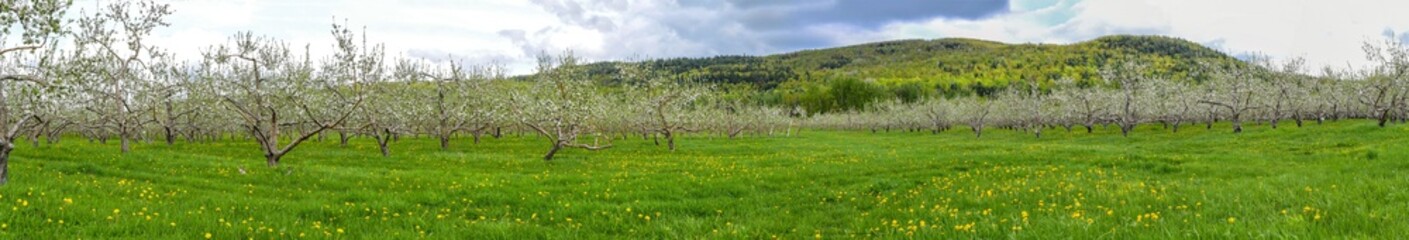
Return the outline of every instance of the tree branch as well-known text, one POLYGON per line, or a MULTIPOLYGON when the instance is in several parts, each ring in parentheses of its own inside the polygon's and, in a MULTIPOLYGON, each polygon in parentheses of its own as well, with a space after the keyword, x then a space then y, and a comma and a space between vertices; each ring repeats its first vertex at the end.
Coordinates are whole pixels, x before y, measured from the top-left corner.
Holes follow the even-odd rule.
POLYGON ((35 45, 28 45, 26 46, 21 46, 13 47, 1 50, 0 51, 0 55, 3 55, 12 52, 16 51, 29 50, 41 48, 41 46, 35 45))
POLYGON ((595 146, 585 144, 573 143, 564 144, 564 146, 570 147, 581 148, 583 149, 596 151, 597 150, 602 150, 607 149, 613 147, 611 144, 595 146))

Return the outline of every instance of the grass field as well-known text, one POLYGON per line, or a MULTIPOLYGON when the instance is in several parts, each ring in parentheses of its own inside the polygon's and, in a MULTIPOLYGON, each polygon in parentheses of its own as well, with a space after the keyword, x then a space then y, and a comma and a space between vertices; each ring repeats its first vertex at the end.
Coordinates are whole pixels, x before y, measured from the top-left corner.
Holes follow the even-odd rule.
POLYGON ((0 239, 101 239, 124 238, 228 239, 315 238, 371 239, 698 238, 937 238, 1104 238, 1108 239, 1273 238, 1399 238, 1409 234, 1409 127, 1376 128, 1371 122, 1348 121, 1298 128, 1289 124, 1278 130, 1254 125, 1241 135, 1230 134, 1227 126, 1187 127, 1177 135, 1151 125, 1124 139, 1113 128, 1094 134, 1050 130, 1041 140, 1019 132, 993 130, 977 141, 965 130, 939 134, 806 131, 794 137, 751 137, 738 139, 698 136, 681 139, 681 150, 672 153, 641 139, 620 140, 613 149, 597 152, 567 150, 551 163, 540 160, 547 143, 532 137, 489 139, 477 146, 458 139, 452 151, 440 151, 433 139, 404 139, 393 144, 393 157, 381 158, 372 139, 357 139, 347 148, 338 147, 335 139, 307 144, 289 155, 281 168, 267 168, 252 141, 230 141, 212 144, 142 145, 122 156, 115 144, 101 145, 74 138, 36 149, 22 142, 13 161, 11 183, 0 188, 0 239))

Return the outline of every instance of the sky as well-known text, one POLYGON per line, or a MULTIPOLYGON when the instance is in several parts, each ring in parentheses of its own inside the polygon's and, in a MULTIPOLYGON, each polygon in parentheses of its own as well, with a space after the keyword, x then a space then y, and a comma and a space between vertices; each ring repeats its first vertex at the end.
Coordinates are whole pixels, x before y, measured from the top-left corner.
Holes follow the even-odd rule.
MULTIPOLYGON (((314 54, 331 53, 334 41, 329 29, 334 21, 363 29, 369 41, 383 43, 392 57, 413 57, 442 61, 455 58, 471 64, 502 64, 518 75, 532 71, 536 54, 572 51, 578 56, 592 61, 725 55, 762 55, 888 40, 960 37, 985 39, 1013 43, 1073 43, 1113 34, 1155 34, 1184 38, 1236 56, 1258 53, 1277 59, 1304 57, 1311 66, 1359 67, 1368 66, 1361 48, 1363 42, 1392 40, 1409 43, 1408 1, 1396 0, 1015 0, 402 0, 157 0, 171 5, 175 12, 168 19, 170 26, 155 31, 150 41, 186 59, 197 59, 202 48, 226 42, 229 36, 241 31, 273 37, 301 47, 308 43, 314 54)), ((111 0, 78 0, 70 14, 87 13, 111 0)))

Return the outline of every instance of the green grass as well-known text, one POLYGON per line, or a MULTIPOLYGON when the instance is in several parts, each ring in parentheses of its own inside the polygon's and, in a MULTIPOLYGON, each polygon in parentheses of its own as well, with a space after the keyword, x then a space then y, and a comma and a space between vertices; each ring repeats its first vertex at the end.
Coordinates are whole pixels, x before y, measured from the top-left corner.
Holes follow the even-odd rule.
POLYGON ((120 155, 115 144, 101 145, 74 138, 36 149, 22 142, 12 162, 12 182, 0 189, 0 239, 134 238, 225 239, 345 238, 352 239, 427 238, 450 239, 619 238, 711 239, 724 238, 1029 238, 1186 239, 1211 238, 1397 238, 1409 233, 1409 142, 1409 126, 1375 127, 1371 122, 1349 121, 1297 128, 1289 124, 1278 130, 1256 125, 1236 136, 1224 125, 1211 130, 1190 126, 1176 135, 1155 126, 1144 126, 1129 138, 1120 137, 1115 127, 1092 134, 1050 130, 1041 140, 1016 131, 992 130, 976 141, 967 130, 939 134, 807 131, 792 137, 749 137, 736 140, 697 135, 680 140, 681 150, 672 153, 641 139, 620 140, 613 149, 597 152, 567 150, 551 163, 539 160, 547 143, 533 137, 490 139, 476 146, 458 139, 452 151, 440 151, 433 139, 404 139, 393 144, 393 157, 380 158, 371 139, 355 139, 353 146, 339 148, 333 140, 308 144, 291 153, 279 169, 266 168, 253 142, 229 140, 214 144, 140 145, 130 154, 120 155))

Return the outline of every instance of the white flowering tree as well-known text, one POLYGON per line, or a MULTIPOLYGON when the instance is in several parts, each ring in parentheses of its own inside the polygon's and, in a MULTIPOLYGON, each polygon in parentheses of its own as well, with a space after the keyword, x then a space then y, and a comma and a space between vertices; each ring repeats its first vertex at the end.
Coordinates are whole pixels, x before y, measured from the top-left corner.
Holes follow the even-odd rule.
POLYGON ((462 66, 459 61, 448 61, 441 68, 425 62, 408 60, 398 61, 395 72, 396 78, 406 81, 427 83, 434 89, 430 91, 419 91, 417 103, 424 105, 413 107, 421 110, 420 116, 424 130, 438 139, 442 150, 448 150, 453 136, 458 133, 468 132, 472 135, 475 143, 479 142, 482 135, 490 129, 502 115, 504 107, 503 98, 500 93, 490 89, 491 82, 503 78, 503 68, 494 65, 470 67, 462 66))
POLYGON ((412 93, 406 82, 391 82, 386 73, 383 45, 368 44, 364 33, 359 43, 356 35, 349 29, 342 25, 334 24, 331 32, 335 40, 333 56, 323 62, 319 77, 325 81, 330 81, 335 89, 339 84, 352 83, 364 86, 360 94, 365 97, 361 106, 352 117, 353 126, 344 127, 374 138, 382 155, 386 157, 390 155, 389 143, 397 136, 410 131, 411 115, 412 99, 408 97, 412 93))
POLYGON ((511 111, 521 125, 532 130, 549 141, 550 148, 544 157, 544 161, 551 161, 557 152, 565 148, 577 148, 589 150, 600 150, 610 148, 610 135, 600 134, 601 127, 596 125, 596 120, 607 113, 608 101, 598 90, 596 84, 590 80, 578 65, 578 59, 569 52, 555 57, 544 54, 538 57, 537 73, 531 84, 524 90, 511 93, 511 111), (593 145, 580 142, 585 135, 596 135, 593 145), (607 143, 600 142, 605 139, 607 143))
POLYGON ((218 89, 223 89, 218 94, 227 107, 238 114, 240 126, 259 144, 268 165, 272 167, 277 166, 283 157, 309 138, 321 132, 342 125, 361 105, 365 97, 361 91, 363 84, 352 79, 315 76, 312 61, 306 54, 301 61, 294 59, 287 44, 267 37, 257 37, 247 32, 236 34, 226 45, 216 46, 205 53, 206 59, 214 63, 218 89), (291 142, 281 143, 283 138, 291 138, 291 142))
POLYGON ((1377 119, 1378 126, 1384 127, 1398 114, 1402 119, 1404 113, 1409 112, 1409 83, 1409 46, 1391 39, 1380 43, 1367 43, 1362 46, 1367 59, 1377 64, 1366 74, 1365 85, 1359 91, 1357 100, 1369 108, 1369 117, 1377 119))
POLYGON ((669 150, 674 151, 676 147, 675 141, 677 135, 681 132, 698 131, 687 124, 693 115, 691 110, 696 104, 696 100, 702 97, 708 90, 684 81, 670 77, 654 69, 648 63, 622 64, 618 66, 620 72, 628 83, 629 92, 634 95, 631 101, 636 103, 642 118, 647 121, 641 121, 642 127, 649 133, 657 133, 665 138, 669 150))
POLYGON ((1115 115, 1114 119, 1120 127, 1123 136, 1127 136, 1142 120, 1143 102, 1147 94, 1149 82, 1154 81, 1168 81, 1164 79, 1151 79, 1146 72, 1148 68, 1145 64, 1132 61, 1126 61, 1100 70, 1101 79, 1112 82, 1118 86, 1117 96, 1113 100, 1116 105, 1113 112, 1115 115))
POLYGON ((83 67, 83 83, 73 85, 84 89, 84 93, 93 97, 92 105, 85 107, 100 118, 97 124, 106 131, 116 133, 121 143, 121 152, 130 152, 132 142, 139 138, 142 130, 152 120, 143 116, 154 108, 148 104, 146 93, 154 92, 163 86, 153 85, 160 69, 158 62, 163 61, 167 53, 146 41, 154 29, 170 25, 164 19, 173 12, 168 5, 149 1, 119 1, 107 5, 93 15, 85 16, 78 20, 78 30, 75 34, 75 45, 83 57, 82 61, 72 63, 83 67))
POLYGON ((53 38, 63 33, 62 17, 72 2, 59 0, 2 0, 4 8, 0 8, 0 39, 20 39, 20 45, 0 45, 0 79, 0 132, 0 158, 0 186, 8 183, 10 154, 14 149, 14 142, 19 133, 26 127, 32 127, 27 123, 35 118, 36 110, 49 102, 43 97, 54 87, 45 79, 51 76, 52 72, 46 73, 47 64, 55 62, 50 59, 53 54, 54 43, 53 38), (24 68, 17 65, 28 63, 39 62, 38 68, 24 68), (11 34, 13 30, 18 30, 18 37, 11 34), (52 51, 35 51, 42 48, 48 48, 52 51), (20 61, 27 57, 34 61, 20 61))
POLYGON ((1257 82, 1254 70, 1244 66, 1228 64, 1210 63, 1203 63, 1204 70, 1212 77, 1204 84, 1205 98, 1197 102, 1221 108, 1226 114, 1226 119, 1232 123, 1234 133, 1242 133, 1242 123, 1245 116, 1251 111, 1259 108, 1258 101, 1261 97, 1257 92, 1257 82))

